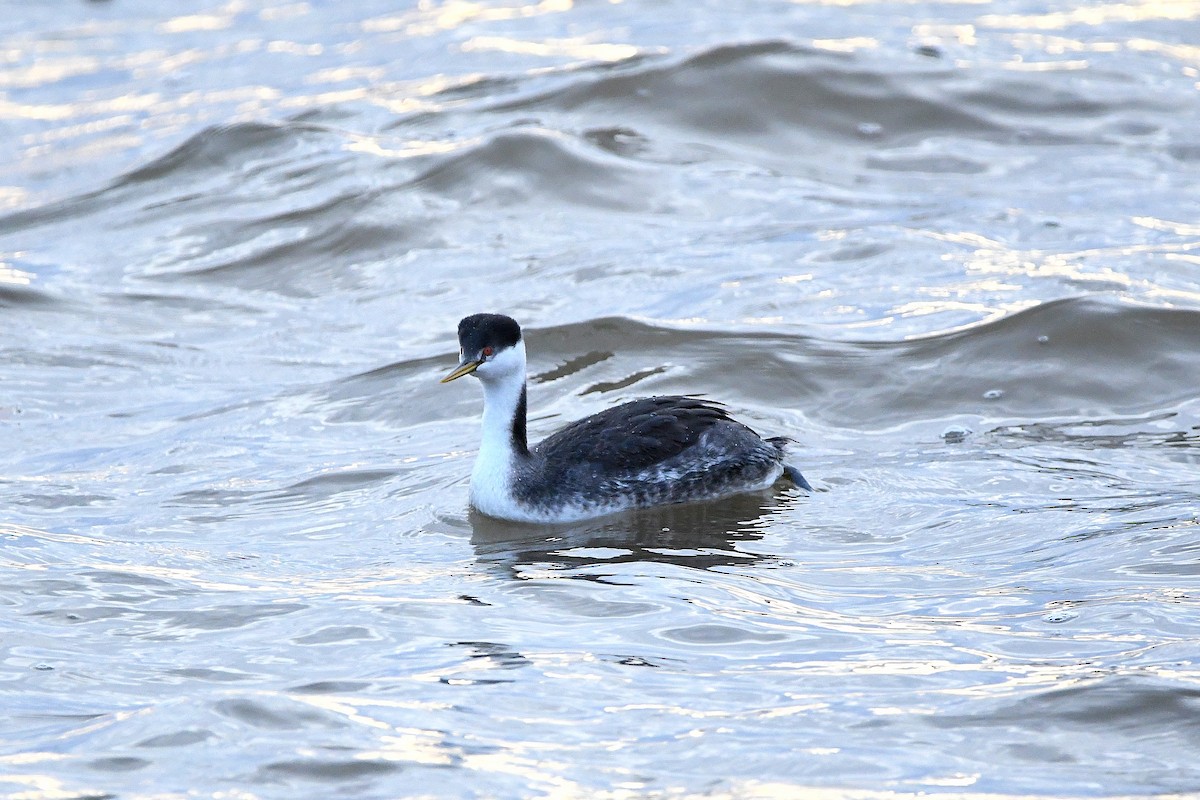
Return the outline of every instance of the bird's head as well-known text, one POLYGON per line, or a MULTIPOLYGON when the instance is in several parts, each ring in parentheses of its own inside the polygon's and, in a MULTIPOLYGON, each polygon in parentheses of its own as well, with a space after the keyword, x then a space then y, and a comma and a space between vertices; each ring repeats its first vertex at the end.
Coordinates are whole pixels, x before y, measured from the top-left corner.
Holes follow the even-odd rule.
POLYGON ((447 383, 470 373, 483 381, 502 380, 515 373, 524 381, 525 356, 521 330, 517 322, 506 315, 482 313, 469 316, 460 321, 458 328, 458 336, 460 347, 460 364, 440 382, 447 383))

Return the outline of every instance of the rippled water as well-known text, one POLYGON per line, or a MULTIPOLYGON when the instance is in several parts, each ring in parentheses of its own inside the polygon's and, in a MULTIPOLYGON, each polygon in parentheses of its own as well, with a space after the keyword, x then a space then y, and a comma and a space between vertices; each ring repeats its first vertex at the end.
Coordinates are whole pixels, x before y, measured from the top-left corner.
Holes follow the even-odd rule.
POLYGON ((1200 6, 1195 3, 734 3, 651 2, 193 3, 183 16, 164 3, 5 3, 0 29, 0 310, 0 620, 0 795, 6 798, 587 797, 1114 797, 1200 790, 1200 190, 1200 6), (456 359, 456 320, 482 309, 510 312, 528 327, 532 437, 621 400, 652 393, 702 393, 722 400, 764 434, 791 436, 814 494, 792 489, 548 528, 497 523, 465 508, 481 398, 471 382, 436 383, 456 359))

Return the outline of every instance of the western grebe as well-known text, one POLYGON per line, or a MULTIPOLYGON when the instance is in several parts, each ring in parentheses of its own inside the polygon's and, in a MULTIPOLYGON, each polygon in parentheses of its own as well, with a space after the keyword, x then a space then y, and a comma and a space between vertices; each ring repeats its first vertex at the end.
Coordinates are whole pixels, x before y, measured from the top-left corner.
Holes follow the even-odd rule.
POLYGON ((651 397, 628 402, 570 424, 529 449, 526 436, 526 350, 518 322, 500 314, 474 314, 459 322, 460 364, 441 381, 445 383, 470 374, 480 379, 484 392, 481 446, 470 478, 470 504, 485 515, 516 521, 547 523, 576 521, 626 509, 710 499, 767 488, 784 474, 801 488, 812 489, 798 469, 784 462, 786 437, 763 439, 746 426, 732 419, 723 407, 710 401, 680 396, 651 397))

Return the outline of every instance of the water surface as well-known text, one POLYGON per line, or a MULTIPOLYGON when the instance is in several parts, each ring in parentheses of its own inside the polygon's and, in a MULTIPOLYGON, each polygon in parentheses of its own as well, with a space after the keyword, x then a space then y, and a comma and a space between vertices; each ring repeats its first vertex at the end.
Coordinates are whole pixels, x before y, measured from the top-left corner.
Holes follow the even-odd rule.
POLYGON ((576 797, 1120 797, 1196 791, 1200 534, 1200 114, 1195 3, 754 3, 194 3, 183 16, 159 3, 6 4, 0 28, 0 206, 0 537, 0 713, 0 795, 14 798, 576 797), (481 402, 472 382, 436 383, 456 361, 456 320, 483 309, 512 313, 527 327, 532 438, 622 400, 663 392, 716 397, 763 434, 790 436, 815 493, 790 489, 546 528, 497 523, 465 507, 481 402))

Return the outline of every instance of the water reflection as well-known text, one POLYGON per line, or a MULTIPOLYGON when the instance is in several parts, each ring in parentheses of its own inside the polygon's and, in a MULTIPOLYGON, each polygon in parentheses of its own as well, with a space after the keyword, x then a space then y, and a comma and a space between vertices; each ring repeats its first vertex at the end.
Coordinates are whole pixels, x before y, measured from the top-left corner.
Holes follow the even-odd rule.
POLYGON ((472 528, 472 543, 479 561, 514 579, 530 578, 528 567, 537 567, 537 577, 545 577, 544 570, 561 570, 568 577, 602 580, 610 571, 590 569, 584 574, 582 568, 609 567, 638 562, 654 562, 704 570, 724 566, 745 566, 775 559, 774 555, 746 549, 745 543, 761 540, 775 520, 790 513, 803 496, 797 489, 782 489, 741 495, 714 502, 677 505, 640 510, 569 524, 547 526, 522 524, 493 519, 472 510, 467 518, 472 528))

